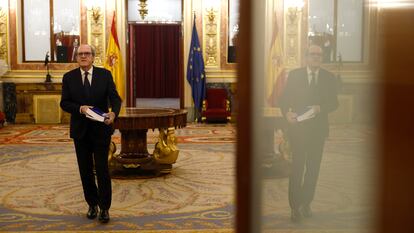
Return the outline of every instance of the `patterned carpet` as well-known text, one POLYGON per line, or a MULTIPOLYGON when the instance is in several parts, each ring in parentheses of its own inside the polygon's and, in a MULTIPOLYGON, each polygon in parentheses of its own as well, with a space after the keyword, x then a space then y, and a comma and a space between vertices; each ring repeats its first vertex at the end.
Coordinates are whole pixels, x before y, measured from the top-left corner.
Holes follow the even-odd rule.
MULTIPOLYGON (((106 225, 84 218, 87 207, 84 201, 72 142, 68 137, 68 127, 64 125, 11 125, 0 129, 0 232, 143 232, 147 233, 182 232, 234 232, 235 204, 235 125, 217 125, 191 124, 184 128, 176 131, 180 154, 171 174, 162 177, 147 179, 113 179, 113 198, 110 223, 106 225)), ((344 125, 332 127, 332 135, 326 145, 317 192, 313 206, 315 216, 298 224, 292 224, 289 218, 290 212, 287 200, 287 178, 269 178, 263 181, 263 232, 292 233, 368 232, 373 212, 373 188, 375 183, 372 175, 376 160, 369 148, 370 140, 376 134, 366 127, 344 125)), ((156 131, 148 131, 148 145, 150 154, 158 135, 156 131)), ((120 136, 117 132, 113 137, 119 148, 120 136)))
POLYGON ((314 213, 312 218, 305 218, 301 223, 291 223, 290 218, 290 210, 287 198, 288 179, 264 179, 263 184, 263 217, 262 221, 264 232, 269 233, 361 233, 374 232, 375 217, 376 187, 375 188, 377 160, 372 146, 375 141, 375 132, 371 127, 351 125, 336 125, 331 128, 330 136, 326 143, 316 192, 312 207, 314 213))
MULTIPOLYGON (((171 174, 161 177, 149 179, 113 179, 113 197, 110 224, 102 225, 97 221, 90 221, 84 217, 87 207, 84 201, 72 142, 68 137, 68 127, 64 125, 12 125, 0 130, 0 231, 29 232, 43 231, 58 232, 62 231, 71 232, 84 231, 145 232, 232 232, 234 221, 234 129, 231 125, 202 127, 193 124, 176 132, 180 154, 171 174)), ((158 132, 149 131, 148 142, 150 153, 157 138, 158 132)), ((115 142, 120 143, 120 134, 113 136, 115 142)))

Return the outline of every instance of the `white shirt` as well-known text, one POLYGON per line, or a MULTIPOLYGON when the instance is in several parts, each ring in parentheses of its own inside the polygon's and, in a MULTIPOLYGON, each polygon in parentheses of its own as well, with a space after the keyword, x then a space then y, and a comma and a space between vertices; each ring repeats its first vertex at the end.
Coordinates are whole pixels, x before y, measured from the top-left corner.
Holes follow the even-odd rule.
POLYGON ((319 68, 314 72, 308 67, 307 66, 308 81, 309 86, 312 80, 312 73, 314 73, 315 81, 315 84, 317 84, 319 71, 319 68))
MULTIPOLYGON (((93 66, 91 66, 91 68, 87 71, 88 73, 88 80, 91 86, 92 84, 92 78, 93 70, 93 66)), ((83 69, 79 69, 81 70, 82 82, 84 85, 85 71, 83 69)))
MULTIPOLYGON (((91 68, 87 71, 88 73, 88 79, 91 86, 92 84, 92 78, 93 70, 93 66, 91 66, 91 68)), ((82 82, 84 85, 85 71, 82 69, 80 69, 81 72, 82 82)), ((79 112, 82 113, 81 110, 82 105, 81 107, 80 105, 79 112)))

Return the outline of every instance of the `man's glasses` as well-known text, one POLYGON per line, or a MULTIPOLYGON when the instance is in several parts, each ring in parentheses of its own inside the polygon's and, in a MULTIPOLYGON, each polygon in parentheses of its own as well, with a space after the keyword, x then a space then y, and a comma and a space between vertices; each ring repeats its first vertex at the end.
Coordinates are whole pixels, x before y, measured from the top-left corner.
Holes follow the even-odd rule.
POLYGON ((90 56, 93 54, 90 52, 80 52, 76 54, 79 56, 90 56))

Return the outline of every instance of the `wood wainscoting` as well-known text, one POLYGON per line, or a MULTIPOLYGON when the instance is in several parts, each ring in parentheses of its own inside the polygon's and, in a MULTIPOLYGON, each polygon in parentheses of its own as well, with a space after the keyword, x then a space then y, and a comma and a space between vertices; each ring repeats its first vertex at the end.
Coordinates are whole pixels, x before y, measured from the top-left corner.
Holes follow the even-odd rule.
POLYGON ((62 83, 16 83, 16 102, 17 107, 15 123, 69 123, 70 115, 62 111, 59 106, 60 98, 62 87, 62 83))

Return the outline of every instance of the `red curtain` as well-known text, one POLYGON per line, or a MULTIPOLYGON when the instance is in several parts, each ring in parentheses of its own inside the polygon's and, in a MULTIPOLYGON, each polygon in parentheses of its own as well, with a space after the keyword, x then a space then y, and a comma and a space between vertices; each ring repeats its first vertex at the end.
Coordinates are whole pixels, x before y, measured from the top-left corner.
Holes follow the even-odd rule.
POLYGON ((136 98, 179 98, 182 85, 182 77, 181 46, 181 25, 160 25, 136 24, 130 26, 130 70, 130 74, 135 88, 134 93, 136 98))

